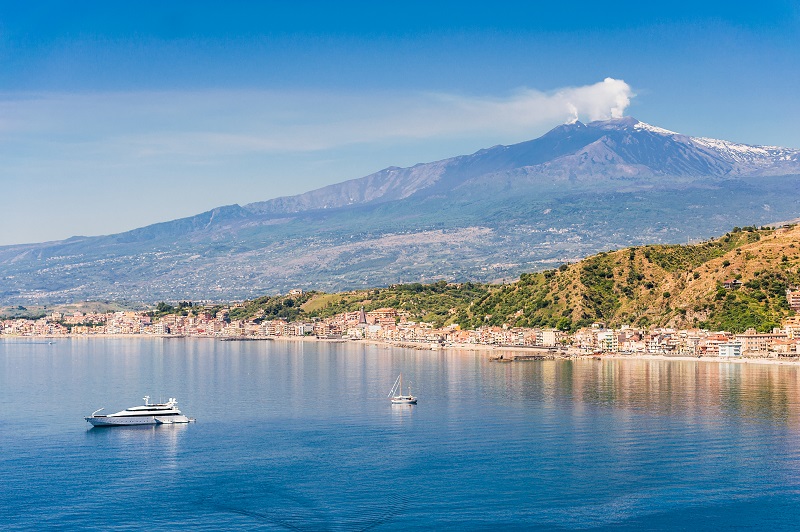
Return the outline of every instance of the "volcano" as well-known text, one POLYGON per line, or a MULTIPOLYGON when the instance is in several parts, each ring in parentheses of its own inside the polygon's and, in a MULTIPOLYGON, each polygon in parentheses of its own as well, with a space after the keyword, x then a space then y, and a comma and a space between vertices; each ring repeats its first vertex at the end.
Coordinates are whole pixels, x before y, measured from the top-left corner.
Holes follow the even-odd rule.
POLYGON ((513 278, 524 272, 550 268, 599 251, 634 245, 684 242, 718 235, 736 226, 773 224, 800 217, 800 150, 770 146, 754 146, 701 137, 690 137, 627 117, 611 120, 560 125, 537 139, 508 146, 495 146, 470 154, 404 168, 390 167, 375 173, 294 196, 216 208, 205 213, 113 235, 71 238, 63 241, 0 247, 0 304, 60 303, 93 298, 146 302, 183 299, 226 300, 287 291, 291 288, 336 290, 435 280, 488 282, 513 278))

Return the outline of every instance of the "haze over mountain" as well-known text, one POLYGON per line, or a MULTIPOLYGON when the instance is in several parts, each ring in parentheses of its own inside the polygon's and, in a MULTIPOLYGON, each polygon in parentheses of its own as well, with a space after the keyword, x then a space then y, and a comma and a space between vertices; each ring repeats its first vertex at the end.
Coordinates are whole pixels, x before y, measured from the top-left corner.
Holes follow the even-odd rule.
POLYGON ((221 207, 199 215, 108 236, 71 238, 63 241, 0 247, 0 303, 61 302, 96 298, 139 301, 240 298, 298 287, 333 290, 437 279, 492 281, 578 259, 597 251, 645 243, 681 242, 720 234, 737 225, 769 224, 800 217, 800 150, 742 144, 683 135, 627 118, 561 125, 538 139, 406 168, 391 167, 363 177, 294 196, 248 204, 221 207))

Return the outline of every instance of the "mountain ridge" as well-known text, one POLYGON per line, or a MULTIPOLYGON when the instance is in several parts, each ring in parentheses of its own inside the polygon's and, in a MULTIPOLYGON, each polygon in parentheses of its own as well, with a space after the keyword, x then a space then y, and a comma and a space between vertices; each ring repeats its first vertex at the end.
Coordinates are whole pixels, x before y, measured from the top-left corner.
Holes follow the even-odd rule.
POLYGON ((298 287, 330 291, 403 282, 425 282, 439 279, 486 282, 512 278, 586 256, 603 249, 710 237, 737 225, 766 225, 800 215, 800 151, 787 148, 753 146, 682 135, 629 118, 558 126, 539 138, 508 146, 499 145, 469 154, 403 168, 391 167, 366 176, 294 196, 243 205, 223 206, 192 216, 112 235, 72 238, 63 241, 0 247, 0 303, 17 304, 99 298, 147 301, 166 299, 233 299, 298 287))
MULTIPOLYGON (((648 124, 631 117, 586 123, 577 122, 556 127, 537 139, 507 146, 499 145, 464 155, 404 168, 389 167, 367 176, 324 187, 302 194, 247 204, 243 208, 258 213, 291 213, 307 210, 341 207, 358 203, 368 203, 384 198, 388 201, 405 198, 438 184, 450 166, 492 159, 501 153, 515 162, 514 168, 531 168, 532 172, 559 179, 576 171, 574 166, 588 162, 608 164, 615 155, 618 159, 618 169, 624 177, 653 177, 667 175, 678 177, 783 175, 800 172, 800 150, 770 146, 747 145, 703 137, 690 137, 648 124), (642 141, 657 143, 670 139, 673 144, 667 157, 647 161, 633 148, 643 149, 630 141, 630 130, 645 132, 642 141), (401 176, 411 180, 400 194, 396 178, 401 176), (374 194, 382 190, 393 190, 396 194, 374 194), (359 185, 373 194, 357 193, 359 185), (325 191, 340 199, 324 199, 325 191), (700 153, 688 155, 692 147, 700 153), (376 182, 382 185, 375 190, 373 186, 376 182), (568 157, 573 164, 563 164, 568 157), (426 170, 431 170, 425 175, 418 175, 426 170), (593 145, 595 150, 586 150, 593 145)), ((493 171, 510 170, 512 165, 507 163, 493 171)), ((459 168, 463 184, 464 168, 459 168)), ((579 169, 589 172, 585 164, 579 169)), ((468 172, 474 178, 485 174, 474 175, 468 172)), ((600 175, 607 176, 607 169, 600 175)))

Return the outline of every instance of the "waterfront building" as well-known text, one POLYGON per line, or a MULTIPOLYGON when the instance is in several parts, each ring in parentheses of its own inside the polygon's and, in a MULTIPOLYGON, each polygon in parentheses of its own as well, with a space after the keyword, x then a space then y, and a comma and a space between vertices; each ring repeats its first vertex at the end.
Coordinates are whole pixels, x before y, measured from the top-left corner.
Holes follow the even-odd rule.
POLYGON ((718 356, 722 358, 741 357, 742 355, 742 344, 737 342, 727 342, 718 344, 718 356))
POLYGON ((365 329, 361 327, 353 327, 347 329, 346 336, 351 339, 363 339, 365 336, 365 329))
POLYGON ((607 353, 614 353, 619 352, 619 335, 613 330, 605 330, 598 332, 597 339, 598 349, 607 353))
POLYGON ((293 329, 293 334, 296 336, 304 336, 313 334, 314 330, 314 323, 306 322, 304 323, 295 323, 293 329))
POLYGON ((780 340, 773 342, 770 346, 770 353, 776 356, 796 356, 799 354, 798 350, 800 350, 800 340, 795 338, 793 339, 780 340))
POLYGON ((752 328, 747 330, 744 334, 734 335, 735 341, 741 344, 743 353, 762 354, 768 352, 771 344, 776 341, 786 340, 787 336, 785 332, 762 333, 758 333, 752 328))
POLYGON ((719 345, 728 343, 730 339, 728 335, 723 333, 719 333, 715 334, 709 335, 703 340, 702 339, 698 347, 698 354, 708 354, 714 356, 719 356, 719 345))
POLYGON ((665 342, 662 336, 658 334, 653 334, 648 336, 646 340, 646 347, 647 353, 654 354, 663 354, 665 351, 665 342))
POLYGON ((573 345, 585 352, 591 352, 597 349, 597 338, 596 333, 597 329, 583 328, 576 331, 573 335, 573 345))
POLYGON ((545 329, 540 331, 541 333, 541 341, 540 345, 547 347, 553 347, 559 344, 561 333, 556 329, 545 329))
POLYGON ((290 328, 288 323, 285 320, 277 319, 275 320, 266 320, 262 322, 258 328, 258 334, 265 336, 286 336, 293 335, 296 330, 295 326, 290 328))

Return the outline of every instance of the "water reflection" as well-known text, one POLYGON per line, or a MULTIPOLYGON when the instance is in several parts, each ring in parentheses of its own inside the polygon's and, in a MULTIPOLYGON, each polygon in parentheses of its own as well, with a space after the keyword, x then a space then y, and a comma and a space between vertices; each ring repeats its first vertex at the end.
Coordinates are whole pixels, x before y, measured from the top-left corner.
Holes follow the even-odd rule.
POLYGON ((402 423, 408 421, 414 414, 415 409, 417 405, 401 404, 391 404, 390 406, 392 418, 392 421, 402 423))
POLYGON ((110 448, 118 449, 125 455, 139 455, 157 456, 160 469, 171 470, 178 469, 181 441, 189 429, 189 424, 163 424, 161 425, 125 426, 109 427, 92 427, 86 430, 87 438, 97 441, 110 448))
POLYGON ((698 361, 658 360, 590 359, 570 361, 529 361, 510 364, 495 364, 492 368, 494 375, 493 382, 511 396, 509 400, 520 397, 544 405, 559 403, 602 405, 666 414, 678 414, 701 417, 725 416, 778 421, 800 426, 800 368, 790 365, 725 363, 698 361))
POLYGON ((112 441, 135 441, 139 442, 145 439, 152 440, 156 438, 161 438, 157 441, 177 441, 178 437, 183 431, 188 430, 190 423, 167 423, 163 424, 141 425, 122 426, 100 427, 91 426, 86 429, 87 436, 98 437, 107 435, 112 441))

